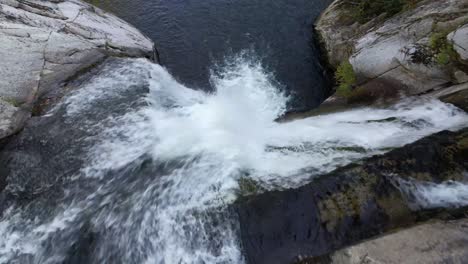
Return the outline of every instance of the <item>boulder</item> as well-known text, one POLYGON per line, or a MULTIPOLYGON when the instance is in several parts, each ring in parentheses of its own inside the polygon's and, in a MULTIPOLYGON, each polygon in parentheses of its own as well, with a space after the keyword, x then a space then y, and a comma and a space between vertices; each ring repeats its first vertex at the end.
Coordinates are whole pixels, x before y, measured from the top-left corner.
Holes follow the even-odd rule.
POLYGON ((297 260, 322 256, 344 247, 398 228, 407 227, 432 218, 443 218, 462 217, 466 211, 465 204, 458 206, 452 204, 446 208, 442 201, 426 201, 424 189, 419 193, 421 186, 440 186, 451 180, 461 182, 466 180, 468 149, 468 128, 457 132, 441 132, 385 154, 367 159, 358 164, 353 164, 317 178, 310 183, 300 188, 269 192, 239 200, 235 207, 240 220, 242 247, 248 263, 291 263, 297 260))
POLYGON ((127 23, 112 15, 79 0, 51 0, 47 1, 31 0, 0 0, 0 67, 0 109, 0 139, 15 133, 23 127, 25 121, 31 116, 31 112, 38 99, 50 92, 66 85, 68 81, 80 73, 102 61, 109 56, 122 56, 154 58, 154 46, 153 42, 127 23))
MULTIPOLYGON (((356 96, 364 103, 373 103, 383 98, 394 97, 402 95, 418 95, 433 91, 444 89, 454 84, 458 84, 466 81, 464 77, 468 70, 467 59, 468 13, 468 4, 466 0, 453 0, 433 1, 429 0, 413 1, 402 1, 398 3, 415 2, 414 6, 404 6, 401 11, 394 14, 383 13, 359 22, 359 14, 356 10, 356 4, 369 0, 361 0, 353 2, 342 0, 335 0, 332 4, 321 16, 315 25, 327 54, 328 60, 332 67, 338 68, 340 64, 350 62, 354 71, 356 81, 350 88, 356 90, 356 96)), ((356 97, 352 101, 356 102, 356 97)))

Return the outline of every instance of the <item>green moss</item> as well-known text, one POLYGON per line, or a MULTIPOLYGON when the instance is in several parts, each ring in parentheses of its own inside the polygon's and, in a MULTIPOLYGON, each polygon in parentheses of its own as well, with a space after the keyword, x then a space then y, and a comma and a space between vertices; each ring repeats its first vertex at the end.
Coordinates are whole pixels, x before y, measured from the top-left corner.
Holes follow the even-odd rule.
POLYGON ((456 51, 454 49, 452 44, 451 43, 447 43, 447 46, 443 49, 441 51, 436 57, 436 62, 441 65, 446 65, 453 61, 456 61, 458 57, 458 55, 456 51))
POLYGON ((336 92, 338 96, 345 97, 349 97, 352 93, 354 85, 355 87, 356 81, 356 76, 353 68, 350 62, 348 61, 344 61, 346 62, 341 63, 338 67, 335 74, 336 81, 338 82, 338 87, 336 92))
POLYGON ((450 61, 450 56, 446 53, 440 53, 438 54, 437 54, 435 58, 437 63, 440 65, 447 65, 450 61))
POLYGON ((429 47, 434 51, 438 51, 444 47, 446 42, 446 34, 444 33, 438 32, 434 32, 430 37, 429 43, 429 47))
POLYGON ((458 56, 457 52, 454 49, 452 44, 447 40, 447 36, 448 32, 436 32, 431 35, 429 42, 429 46, 432 51, 434 55, 435 62, 440 65, 446 65, 453 61, 456 61, 458 56))

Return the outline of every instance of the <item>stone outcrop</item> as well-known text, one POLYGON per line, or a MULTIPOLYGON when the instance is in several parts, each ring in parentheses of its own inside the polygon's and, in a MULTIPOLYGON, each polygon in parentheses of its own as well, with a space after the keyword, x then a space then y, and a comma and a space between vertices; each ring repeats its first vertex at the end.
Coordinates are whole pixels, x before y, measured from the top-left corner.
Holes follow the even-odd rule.
MULTIPOLYGON (((352 85, 355 95, 347 99, 353 104, 358 104, 385 98, 399 97, 401 93, 408 95, 419 95, 468 82, 468 0, 449 0, 437 1, 427 0, 398 2, 417 2, 414 6, 402 8, 402 11, 390 17, 386 13, 378 14, 372 19, 366 22, 357 23, 355 5, 364 1, 335 0, 319 19, 316 24, 316 29, 319 34, 330 64, 335 70, 341 64, 349 62, 352 66, 356 81, 352 85)), ((326 106, 339 104, 335 97, 327 101, 326 106)))
POLYGON ((466 180, 468 149, 468 128, 457 132, 443 132, 427 137, 416 142, 383 155, 370 158, 359 164, 352 164, 320 177, 300 188, 266 193, 241 199, 235 207, 239 215, 243 250, 249 263, 290 263, 304 258, 308 259, 325 255, 341 248, 401 227, 407 227, 419 222, 434 218, 450 219, 464 216, 466 208, 448 204, 431 203, 419 197, 417 191, 420 184, 444 184, 450 180, 462 182, 466 180))
POLYGON ((28 119, 38 99, 52 91, 59 93, 57 88, 65 87, 68 81, 76 76, 81 72, 97 64, 109 56, 122 56, 154 58, 154 43, 137 30, 122 20, 112 15, 79 0, 0 0, 0 139, 10 135, 20 130, 28 119))

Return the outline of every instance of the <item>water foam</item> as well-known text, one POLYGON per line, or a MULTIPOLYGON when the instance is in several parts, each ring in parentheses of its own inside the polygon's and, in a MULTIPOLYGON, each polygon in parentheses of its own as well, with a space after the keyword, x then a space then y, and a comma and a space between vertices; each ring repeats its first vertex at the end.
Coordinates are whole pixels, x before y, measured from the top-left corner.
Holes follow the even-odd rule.
POLYGON ((128 60, 116 70, 108 71, 66 99, 64 103, 68 124, 94 131, 87 140, 94 143, 88 151, 87 164, 75 176, 62 207, 54 210, 55 218, 29 221, 14 209, 1 218, 0 228, 8 239, 0 247, 0 257, 13 261, 25 255, 36 261, 55 263, 64 258, 77 230, 86 225, 101 237, 95 246, 93 261, 104 262, 112 258, 127 263, 242 263, 243 259, 239 245, 237 221, 227 207, 236 199, 239 188, 239 178, 249 178, 256 181, 265 188, 283 188, 299 186, 315 175, 327 172, 350 162, 403 145, 440 130, 458 128, 467 124, 468 116, 454 107, 435 100, 409 99, 391 107, 382 109, 366 108, 283 123, 275 122, 287 109, 289 98, 278 88, 277 84, 259 63, 237 58, 211 78, 217 91, 210 93, 190 89, 176 81, 164 68, 144 60, 128 60), (117 99, 142 82, 150 88, 145 103, 126 110, 120 115, 112 115, 95 121, 81 120, 84 113, 92 113, 105 101, 111 100, 115 94, 117 99), (48 249, 40 243, 28 244, 37 238, 51 245, 48 249), (85 224, 84 216, 91 218, 85 224), (20 223, 28 228, 20 228, 20 223))
POLYGON ((448 181, 439 183, 411 180, 405 180, 397 177, 398 187, 406 197, 413 210, 440 208, 455 208, 468 206, 468 185, 466 182, 448 181))

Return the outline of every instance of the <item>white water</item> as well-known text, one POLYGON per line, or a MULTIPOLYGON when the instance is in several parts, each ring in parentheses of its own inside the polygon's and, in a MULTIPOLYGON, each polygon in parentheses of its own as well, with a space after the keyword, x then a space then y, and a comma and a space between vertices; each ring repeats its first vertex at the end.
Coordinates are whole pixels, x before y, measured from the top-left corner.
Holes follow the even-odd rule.
POLYGON ((111 257, 125 263, 243 263, 239 244, 236 220, 226 208, 236 199, 239 178, 251 178, 267 189, 299 186, 307 182, 315 175, 327 172, 358 159, 398 147, 440 130, 459 128, 468 124, 468 115, 453 107, 435 100, 408 100, 386 109, 364 108, 346 112, 308 118, 287 123, 275 123, 275 119, 284 113, 289 99, 278 90, 272 77, 256 62, 235 59, 228 64, 221 73, 211 77, 217 92, 211 93, 191 90, 179 83, 164 69, 145 60, 128 60, 122 68, 101 76, 68 97, 62 107, 66 107, 65 123, 97 132, 86 140, 94 143, 88 150, 87 165, 74 175, 72 183, 92 182, 93 190, 69 191, 63 203, 52 218, 29 220, 19 208, 11 208, 0 221, 0 262, 57 263, 64 258, 71 241, 66 240, 84 224, 85 215, 89 217, 91 229, 103 236, 95 245, 94 262, 103 263, 111 257), (93 110, 95 106, 123 96, 143 81, 150 91, 146 98, 147 106, 124 110, 124 114, 107 116, 97 123, 81 120, 78 125, 72 121, 93 110), (148 158, 154 169, 141 170, 148 158), (53 245, 53 249, 44 247, 44 240, 53 245), (377 122, 389 118, 395 119, 377 122))
POLYGON ((405 180, 397 177, 398 187, 405 195, 409 203, 413 210, 440 208, 454 208, 468 206, 468 183, 464 182, 450 181, 439 183, 428 182, 412 180, 405 180))

